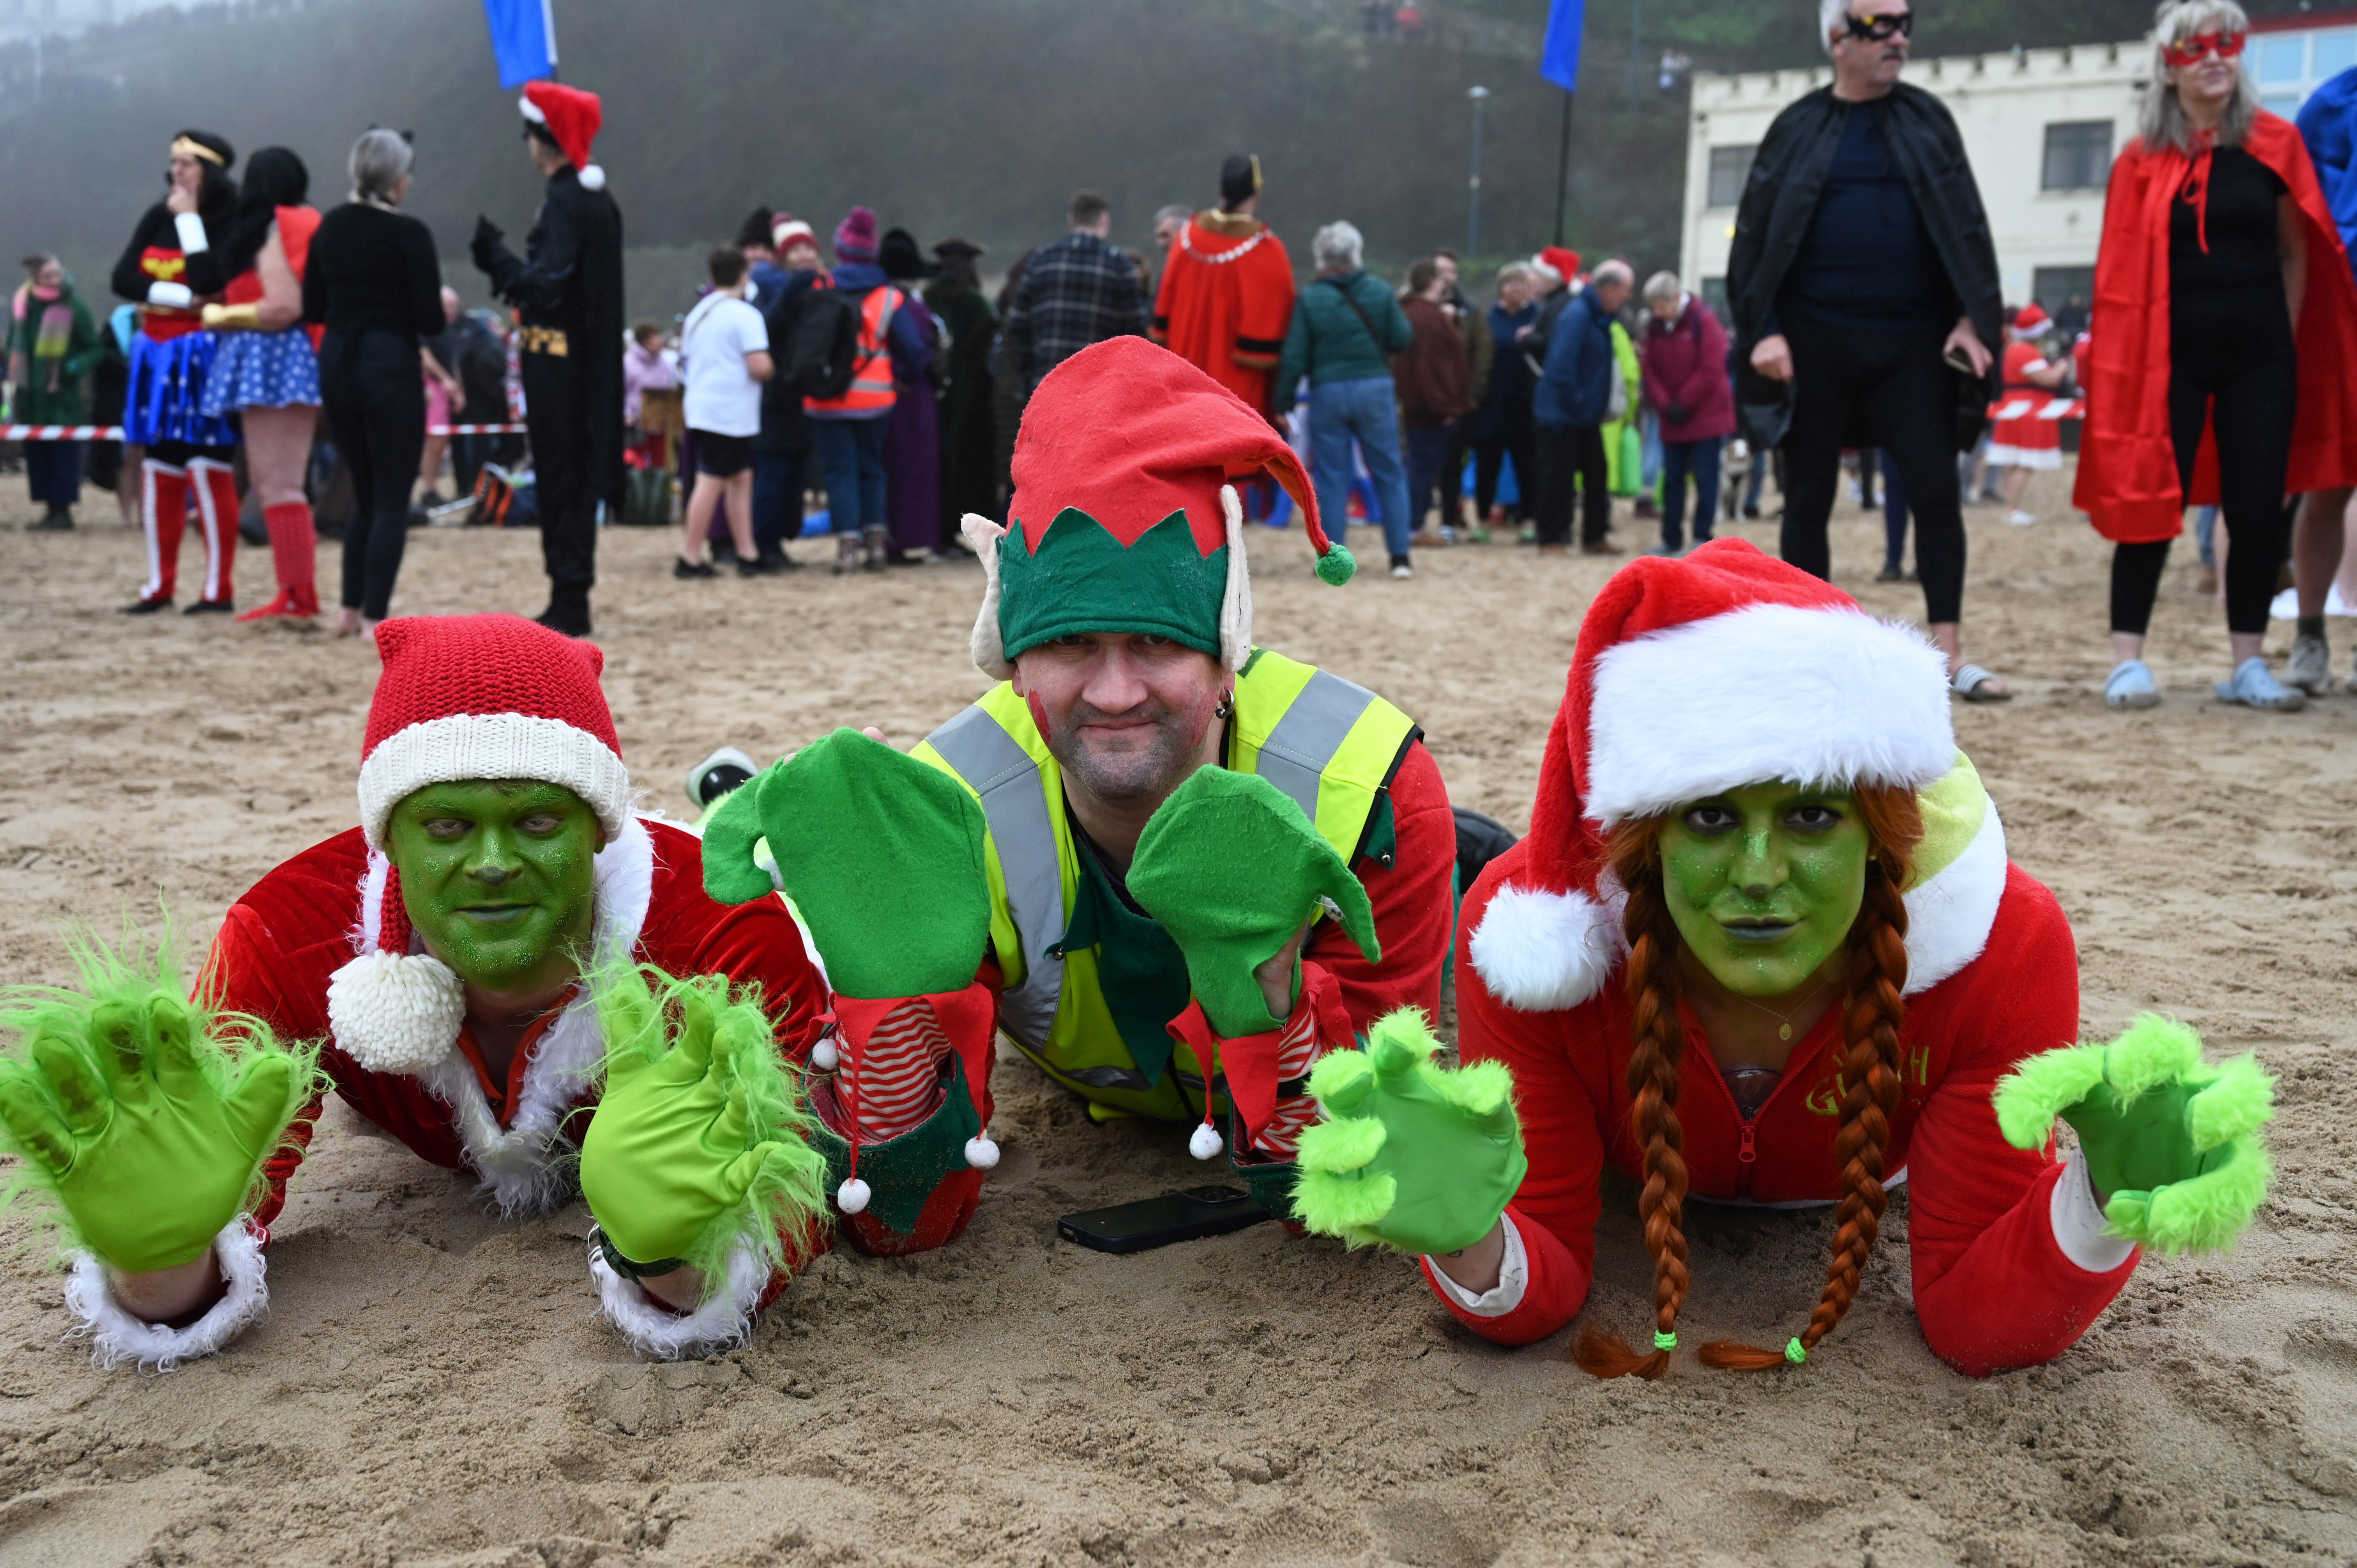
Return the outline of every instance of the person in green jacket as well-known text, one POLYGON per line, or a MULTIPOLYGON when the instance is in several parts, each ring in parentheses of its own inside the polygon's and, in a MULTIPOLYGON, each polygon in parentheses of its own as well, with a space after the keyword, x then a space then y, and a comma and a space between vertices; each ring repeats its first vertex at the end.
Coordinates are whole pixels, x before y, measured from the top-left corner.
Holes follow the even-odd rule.
POLYGON ((1624 498, 1636 496, 1641 487, 1641 450, 1638 421, 1641 403, 1641 367, 1632 338, 1622 323, 1615 319, 1609 329, 1616 370, 1625 392, 1624 415, 1602 425, 1600 433, 1608 460, 1608 488, 1612 495, 1624 498))
MULTIPOLYGON (((57 256, 38 252, 25 259, 29 279, 14 295, 6 332, 7 377, 13 387, 11 416, 16 422, 38 425, 72 425, 83 423, 87 411, 85 379, 99 359, 100 339, 92 318, 57 256)), ((27 526, 35 532, 71 529, 73 507, 79 499, 81 445, 75 440, 27 440, 23 445, 30 499, 46 506, 44 516, 27 526)))
POLYGON ((1411 346, 1414 332, 1388 285, 1363 270, 1361 232, 1346 220, 1320 228, 1312 244, 1318 275, 1297 298, 1277 371, 1275 401, 1287 404, 1304 374, 1310 380, 1310 430, 1314 481, 1320 515, 1334 541, 1345 540, 1353 440, 1365 461, 1383 521, 1394 578, 1411 578, 1410 539, 1413 527, 1402 456, 1399 416, 1388 357, 1411 346))

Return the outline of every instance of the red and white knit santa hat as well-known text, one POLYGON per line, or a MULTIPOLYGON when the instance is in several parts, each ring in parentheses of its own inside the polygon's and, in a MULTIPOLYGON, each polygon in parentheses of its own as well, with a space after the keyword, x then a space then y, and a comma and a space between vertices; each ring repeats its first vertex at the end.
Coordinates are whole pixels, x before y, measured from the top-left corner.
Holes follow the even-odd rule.
POLYGON ((602 124, 602 103, 597 94, 554 81, 536 81, 526 83, 518 108, 527 121, 544 126, 576 170, 580 184, 588 190, 602 189, 606 182, 605 171, 591 161, 591 147, 602 124))
POLYGON ((1870 782, 1921 789, 1947 775, 1956 759, 1944 656, 1914 629, 1871 618, 1845 593, 1736 539, 1712 541, 1681 560, 1643 557, 1617 572, 1586 612, 1563 701, 1546 744, 1523 873, 1493 897, 1468 950, 1490 991, 1523 1011, 1567 1008, 1596 993, 1622 952, 1618 890, 1605 885, 1605 838, 1611 826, 1767 779, 1845 788, 1870 782))
POLYGON ((620 837, 630 819, 630 783, 600 683, 601 650, 511 614, 387 619, 375 631, 382 669, 365 732, 358 791, 363 831, 378 865, 369 879, 376 899, 374 944, 330 978, 328 1014, 336 1045, 367 1071, 418 1073, 447 1056, 464 1012, 463 987, 455 973, 430 954, 414 953, 397 871, 381 862, 388 817, 400 801, 425 786, 449 781, 531 779, 561 785, 595 811, 609 841, 620 837))

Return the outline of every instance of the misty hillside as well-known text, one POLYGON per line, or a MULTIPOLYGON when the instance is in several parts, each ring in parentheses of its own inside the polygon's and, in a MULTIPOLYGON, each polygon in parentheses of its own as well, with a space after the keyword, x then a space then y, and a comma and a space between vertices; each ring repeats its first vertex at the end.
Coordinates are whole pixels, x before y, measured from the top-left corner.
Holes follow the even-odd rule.
MULTIPOLYGON (((1495 260, 1552 239, 1562 94, 1535 74, 1545 0, 1435 0, 1422 41, 1370 35, 1358 0, 554 0, 564 78, 604 95, 608 127, 597 146, 634 248, 633 310, 675 310, 699 247, 726 237, 756 202, 796 210, 825 231, 854 200, 931 242, 959 232, 990 247, 989 271, 1057 231, 1071 190, 1093 186, 1114 201, 1117 242, 1144 248, 1157 206, 1208 203, 1224 154, 1257 151, 1269 181, 1262 209, 1303 264, 1317 224, 1347 216, 1366 231, 1372 263, 1393 267, 1436 245, 1465 245, 1470 85, 1486 85, 1481 252, 1495 260)), ((317 204, 341 199, 350 140, 371 124, 414 129, 420 159, 412 209, 434 228, 463 293, 479 301, 479 280, 461 261, 475 213, 484 211, 520 241, 537 197, 511 95, 499 91, 478 0, 260 0, 194 13, 154 12, 41 51, 38 95, 30 48, 0 49, 0 242, 60 252, 95 296, 140 210, 159 193, 164 146, 182 124, 220 131, 243 153, 274 142, 293 146, 311 167, 317 204)), ((1816 0, 1644 0, 1632 58, 1630 10, 1602 0, 1591 5, 1574 123, 1568 241, 1586 253, 1627 253, 1643 268, 1674 262, 1684 129, 1683 93, 1655 88, 1654 62, 1675 48, 1703 69, 1757 69, 1812 62, 1816 0)), ((2145 0, 1931 0, 1916 39, 1919 53, 1948 53, 2136 36, 2151 16, 2145 0)))

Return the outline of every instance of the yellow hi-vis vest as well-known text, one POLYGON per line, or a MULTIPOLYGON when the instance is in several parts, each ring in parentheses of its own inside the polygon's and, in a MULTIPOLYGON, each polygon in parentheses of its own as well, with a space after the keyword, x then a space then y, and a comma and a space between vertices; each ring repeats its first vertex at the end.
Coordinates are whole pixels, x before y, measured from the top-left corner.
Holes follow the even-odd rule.
MULTIPOLYGON (((1095 950, 1061 948, 1082 875, 1055 762, 1023 699, 1002 682, 910 753, 956 777, 982 804, 987 822, 986 864, 993 906, 992 940, 1004 980, 999 1017, 1001 1033, 1057 1081, 1112 1109, 1172 1120, 1201 1115, 1201 1067, 1183 1043, 1158 1083, 1149 1083, 1128 1052, 1101 990, 1095 950), (1182 1077, 1197 1088, 1191 1105, 1182 1077)), ((1264 777, 1296 801, 1345 861, 1390 847, 1367 843, 1390 779, 1417 730, 1408 716, 1362 687, 1303 663, 1256 649, 1237 680, 1226 767, 1264 777)))

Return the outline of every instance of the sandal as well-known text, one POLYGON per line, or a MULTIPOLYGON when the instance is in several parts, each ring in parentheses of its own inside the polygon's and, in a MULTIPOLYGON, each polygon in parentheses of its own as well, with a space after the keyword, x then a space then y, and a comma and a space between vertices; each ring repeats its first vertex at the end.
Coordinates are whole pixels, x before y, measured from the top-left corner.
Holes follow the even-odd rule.
POLYGON ((1975 664, 1966 663, 1957 670, 1952 681, 1952 692, 1965 701, 1975 703, 2010 701, 2013 694, 2008 691, 1989 690, 1998 680, 1993 673, 1975 664))

